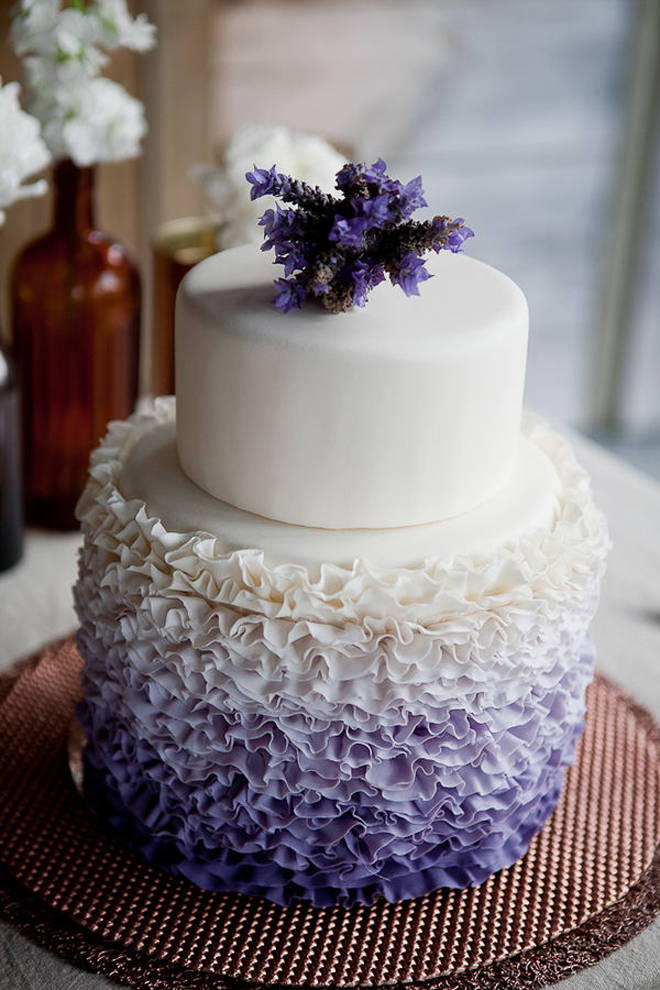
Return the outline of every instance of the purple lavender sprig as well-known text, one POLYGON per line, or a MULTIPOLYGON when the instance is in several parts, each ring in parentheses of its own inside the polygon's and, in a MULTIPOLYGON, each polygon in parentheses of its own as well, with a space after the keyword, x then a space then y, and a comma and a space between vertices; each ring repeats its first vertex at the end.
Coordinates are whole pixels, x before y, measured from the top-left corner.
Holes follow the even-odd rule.
POLYGON ((285 277, 276 280, 275 305, 285 312, 299 307, 305 298, 319 298, 327 310, 334 313, 365 305, 369 291, 387 277, 409 296, 419 294, 419 285, 431 276, 425 266, 423 254, 430 250, 460 252, 465 240, 474 235, 463 220, 440 216, 424 222, 411 219, 414 210, 427 205, 419 176, 405 184, 388 177, 384 160, 379 159, 372 166, 348 162, 336 175, 336 187, 341 195, 336 197, 276 171, 275 164, 269 169, 257 168, 246 174, 253 200, 269 194, 292 206, 284 209, 277 203, 258 220, 264 231, 262 250, 275 250, 275 262, 283 265, 285 277))

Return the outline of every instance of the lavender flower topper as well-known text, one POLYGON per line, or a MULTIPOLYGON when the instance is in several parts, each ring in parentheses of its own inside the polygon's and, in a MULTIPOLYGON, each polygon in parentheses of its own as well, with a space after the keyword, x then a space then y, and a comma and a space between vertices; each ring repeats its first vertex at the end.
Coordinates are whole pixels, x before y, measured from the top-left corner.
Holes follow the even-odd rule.
POLYGON ((285 277, 274 280, 277 292, 273 301, 284 313, 299 307, 305 298, 318 298, 329 312, 337 313, 365 305, 369 291, 388 276, 391 283, 400 286, 407 296, 419 295, 419 284, 430 277, 422 255, 429 250, 460 252, 466 239, 474 235, 462 218, 453 220, 446 216, 420 221, 410 219, 414 211, 426 205, 420 175, 406 184, 387 176, 385 162, 379 158, 372 166, 348 162, 336 175, 336 187, 342 196, 336 197, 276 171, 275 164, 269 169, 255 167, 245 175, 251 186, 251 200, 268 195, 276 197, 294 207, 267 209, 258 222, 265 229, 262 250, 275 249, 275 262, 284 266, 285 277))

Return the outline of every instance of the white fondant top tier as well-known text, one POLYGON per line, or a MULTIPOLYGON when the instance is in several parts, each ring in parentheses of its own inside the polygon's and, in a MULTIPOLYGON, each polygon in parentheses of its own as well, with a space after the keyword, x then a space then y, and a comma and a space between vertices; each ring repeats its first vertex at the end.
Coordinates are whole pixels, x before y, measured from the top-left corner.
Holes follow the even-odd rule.
POLYGON ((194 268, 183 281, 177 300, 176 337, 177 447, 182 468, 195 483, 216 498, 249 512, 296 525, 335 529, 399 527, 437 521, 465 512, 495 495, 511 477, 517 453, 524 382, 528 316, 522 291, 504 275, 479 261, 445 252, 428 259, 434 277, 422 285, 420 297, 409 298, 386 282, 373 291, 365 308, 333 316, 311 301, 285 316, 272 305, 273 279, 282 273, 269 257, 251 245, 215 255, 194 268))
POLYGON ((357 559, 381 567, 410 567, 432 558, 448 562, 462 555, 484 560, 525 535, 551 531, 557 515, 561 483, 551 459, 523 434, 511 479, 497 495, 468 513, 438 522, 404 528, 332 530, 295 526, 254 515, 215 499, 193 484, 182 471, 176 455, 173 411, 162 403, 158 410, 163 419, 160 423, 155 416, 135 420, 117 486, 126 500, 142 499, 150 516, 158 519, 168 532, 188 533, 205 532, 212 534, 218 548, 225 552, 257 548, 271 566, 290 563, 303 565, 314 576, 323 564, 351 567, 357 559))

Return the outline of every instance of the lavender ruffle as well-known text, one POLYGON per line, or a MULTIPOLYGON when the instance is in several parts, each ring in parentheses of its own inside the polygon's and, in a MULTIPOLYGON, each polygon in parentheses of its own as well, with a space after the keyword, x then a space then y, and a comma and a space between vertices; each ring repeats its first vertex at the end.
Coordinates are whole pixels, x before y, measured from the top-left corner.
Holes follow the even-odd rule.
POLYGON ((84 538, 75 597, 80 623, 78 646, 85 659, 81 719, 90 739, 86 760, 88 794, 104 816, 150 858, 210 889, 246 891, 282 902, 301 896, 318 904, 367 902, 380 895, 395 901, 439 887, 473 885, 521 854, 556 802, 564 766, 571 761, 584 710, 584 690, 591 675, 591 648, 583 640, 596 607, 608 543, 604 519, 592 502, 587 477, 568 446, 536 419, 526 419, 522 430, 553 461, 560 483, 555 522, 474 557, 432 558, 407 567, 376 567, 358 558, 349 567, 323 563, 316 568, 268 560, 258 548, 233 549, 210 532, 170 532, 143 500, 125 498, 121 485, 125 460, 142 435, 174 417, 173 400, 147 414, 113 426, 92 458, 90 477, 78 507, 84 538))
MULTIPOLYGON (((306 719, 300 724, 262 716, 204 710, 178 711, 172 698, 152 708, 160 729, 149 734, 159 746, 138 737, 100 701, 85 700, 78 713, 87 738, 85 782, 88 799, 127 841, 153 861, 207 889, 240 891, 284 903, 300 897, 317 904, 370 902, 379 895, 393 902, 441 887, 473 886, 520 856, 557 803, 564 767, 571 763, 582 726, 585 690, 593 672, 593 652, 589 642, 552 687, 533 686, 524 699, 469 715, 449 704, 423 714, 407 715, 401 723, 366 730, 306 719), (213 744, 200 748, 200 732, 205 724, 213 744)), ((145 703, 129 694, 124 703, 128 711, 145 703)))

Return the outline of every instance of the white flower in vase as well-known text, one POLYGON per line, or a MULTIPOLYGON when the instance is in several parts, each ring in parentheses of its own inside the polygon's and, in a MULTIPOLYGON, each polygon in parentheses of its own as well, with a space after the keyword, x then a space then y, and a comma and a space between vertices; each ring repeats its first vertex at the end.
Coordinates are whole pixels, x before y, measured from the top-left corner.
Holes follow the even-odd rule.
POLYGON ((40 134, 39 122, 32 116, 22 110, 19 103, 19 84, 9 83, 4 86, 0 85, 0 225, 4 222, 5 216, 4 209, 20 199, 43 194, 47 187, 46 182, 42 180, 25 185, 25 179, 44 168, 50 161, 50 154, 40 134))
POLYGON ((10 37, 15 51, 22 56, 26 79, 27 107, 42 123, 44 139, 55 159, 71 158, 76 165, 87 166, 103 161, 115 161, 139 155, 141 139, 147 131, 143 106, 117 83, 99 76, 108 60, 108 52, 122 46, 141 52, 148 50, 155 43, 155 29, 142 14, 135 18, 129 14, 125 0, 72 0, 71 6, 61 9, 60 0, 22 0, 15 11, 10 37))
POLYGON ((224 248, 251 241, 260 242, 263 238, 263 228, 258 225, 258 217, 275 204, 272 198, 252 202, 245 178, 246 172, 252 169, 255 163, 267 162, 269 166, 276 163, 278 171, 293 175, 313 186, 319 185, 324 192, 332 192, 335 185, 335 175, 345 162, 345 156, 319 136, 290 129, 283 126, 248 124, 238 129, 231 138, 220 166, 196 165, 191 170, 192 177, 201 183, 213 209, 218 212, 222 225, 219 235, 219 247, 224 248))
POLYGON ((100 42, 108 51, 116 47, 125 47, 138 52, 146 52, 155 44, 155 26, 150 24, 145 14, 139 14, 135 19, 129 14, 124 0, 96 0, 95 7, 95 15, 99 22, 100 42))
POLYGON ((89 80, 83 88, 76 85, 61 86, 56 93, 43 92, 32 105, 36 116, 46 121, 44 128, 44 137, 55 159, 70 158, 81 167, 88 166, 100 161, 118 161, 139 155, 141 140, 147 129, 143 104, 131 96, 118 83, 103 77, 98 77, 89 80))
POLYGON ((9 38, 15 52, 20 58, 29 52, 52 55, 57 52, 57 32, 60 13, 60 0, 20 0, 13 12, 13 18, 9 38))

